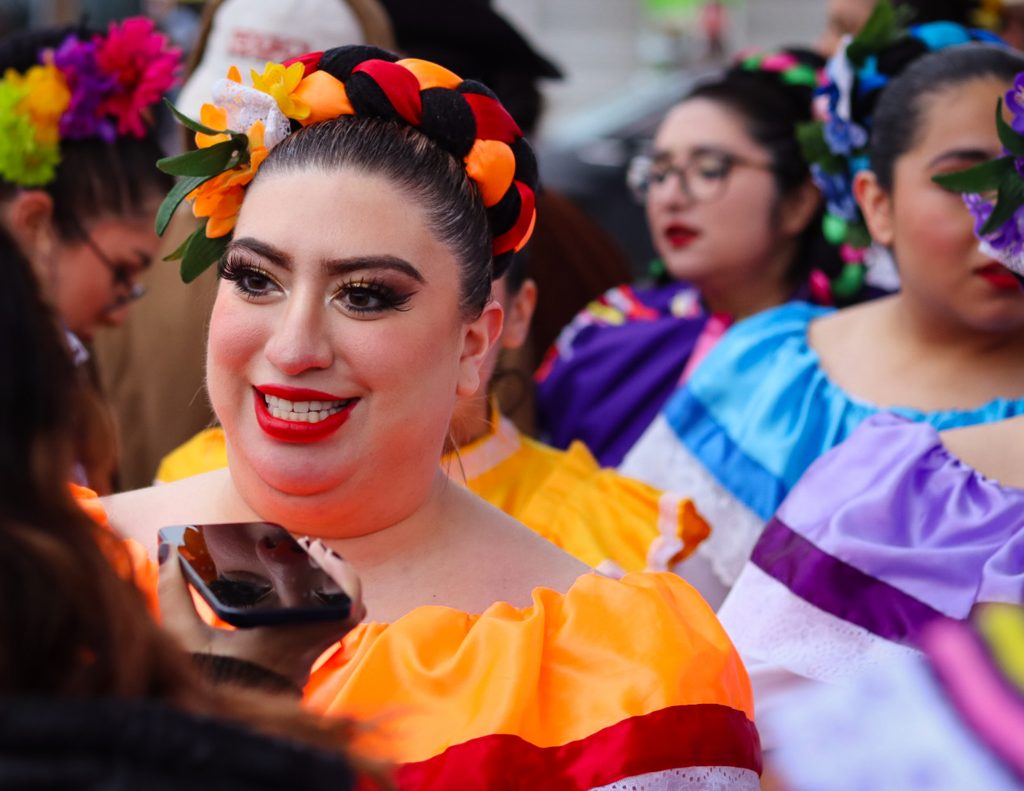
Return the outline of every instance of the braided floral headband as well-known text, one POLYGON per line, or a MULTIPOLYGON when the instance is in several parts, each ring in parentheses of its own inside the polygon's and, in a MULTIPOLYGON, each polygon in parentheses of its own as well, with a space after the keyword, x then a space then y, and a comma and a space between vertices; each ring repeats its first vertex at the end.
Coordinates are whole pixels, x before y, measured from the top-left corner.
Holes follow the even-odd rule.
POLYGON ((58 48, 43 50, 39 63, 22 74, 8 68, 0 82, 0 179, 24 187, 41 187, 53 181, 60 161, 60 141, 97 138, 110 143, 119 135, 145 136, 146 116, 150 109, 174 83, 181 61, 181 51, 169 47, 165 37, 155 32, 153 21, 139 17, 111 24, 106 34, 83 38, 71 33, 58 48))
POLYGON ((479 82, 464 80, 438 64, 416 59, 404 59, 372 46, 346 46, 289 60, 282 64, 267 63, 262 74, 252 71, 250 87, 244 84, 236 68, 213 86, 214 103, 202 106, 199 123, 174 111, 180 122, 196 133, 198 150, 159 161, 158 168, 182 178, 167 196, 158 212, 156 230, 162 236, 177 206, 187 197, 202 225, 167 260, 181 260, 181 278, 188 283, 219 259, 229 243, 247 187, 272 149, 296 129, 347 115, 389 119, 412 126, 465 164, 466 173, 479 189, 491 224, 495 278, 503 272, 512 257, 530 238, 535 220, 536 163, 533 152, 516 123, 491 91, 479 82))

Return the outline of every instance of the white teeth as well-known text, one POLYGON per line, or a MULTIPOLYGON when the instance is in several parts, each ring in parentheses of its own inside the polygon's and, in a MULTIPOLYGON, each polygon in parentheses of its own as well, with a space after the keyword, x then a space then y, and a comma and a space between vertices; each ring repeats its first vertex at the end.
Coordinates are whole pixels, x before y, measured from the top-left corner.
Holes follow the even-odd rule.
POLYGON ((264 395, 268 411, 273 417, 294 422, 301 422, 316 423, 339 412, 351 403, 352 399, 329 401, 293 401, 268 395, 264 395))

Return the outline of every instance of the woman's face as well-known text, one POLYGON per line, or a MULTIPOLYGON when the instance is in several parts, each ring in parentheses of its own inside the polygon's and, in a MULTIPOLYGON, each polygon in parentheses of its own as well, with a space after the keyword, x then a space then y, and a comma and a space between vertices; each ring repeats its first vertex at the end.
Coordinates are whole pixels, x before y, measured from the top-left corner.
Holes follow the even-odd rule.
POLYGON ((772 219, 779 199, 767 152, 749 137, 740 118, 721 104, 696 97, 677 106, 668 115, 655 136, 652 171, 665 177, 652 179, 646 198, 647 217, 654 245, 671 276, 701 286, 718 286, 762 276, 763 263, 776 252, 782 238, 772 219), (691 195, 684 189, 678 170, 685 167, 691 195))
POLYGON ((998 79, 986 78, 963 83, 924 98, 915 146, 895 162, 891 195, 880 194, 877 202, 866 215, 877 240, 892 247, 905 296, 944 321, 953 321, 979 332, 1006 332, 1024 328, 1024 293, 1010 272, 980 252, 973 230, 973 219, 959 195, 943 189, 931 181, 934 175, 965 169, 1000 154, 1001 148, 991 116, 997 100, 1009 86, 998 79))
POLYGON ((88 240, 76 238, 58 243, 53 252, 52 261, 41 261, 37 268, 42 276, 57 312, 71 331, 84 340, 91 340, 98 329, 105 326, 116 326, 124 321, 131 292, 141 274, 150 264, 157 251, 158 240, 152 229, 156 210, 154 205, 152 211, 129 217, 107 215, 82 225, 88 240))
POLYGON ((500 328, 500 308, 490 304, 478 320, 466 322, 460 309, 460 274, 455 257, 428 227, 424 213, 397 187, 381 177, 345 170, 276 173, 255 181, 248 191, 231 244, 211 321, 207 364, 208 386, 214 408, 225 430, 232 478, 245 500, 261 517, 313 535, 332 537, 359 535, 399 522, 426 500, 433 486, 456 395, 476 390, 479 364, 500 328))

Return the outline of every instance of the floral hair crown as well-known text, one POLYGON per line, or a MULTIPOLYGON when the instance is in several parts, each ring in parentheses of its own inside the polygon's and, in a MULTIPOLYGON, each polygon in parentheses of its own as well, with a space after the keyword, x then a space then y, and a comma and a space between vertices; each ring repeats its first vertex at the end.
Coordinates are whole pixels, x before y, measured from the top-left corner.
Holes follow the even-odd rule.
POLYGON ((875 7, 866 25, 856 37, 846 39, 826 67, 828 82, 816 92, 815 113, 819 120, 803 126, 798 132, 804 155, 827 204, 823 230, 827 240, 838 247, 845 266, 831 284, 832 294, 841 299, 852 299, 861 290, 865 276, 864 258, 872 240, 853 194, 853 181, 858 172, 870 168, 869 147, 875 107, 884 88, 912 62, 928 52, 974 41, 1002 43, 998 37, 986 31, 969 29, 950 22, 937 22, 906 28, 907 14, 893 7, 889 0, 882 0, 875 7))
POLYGON ((251 86, 244 84, 236 68, 213 86, 214 103, 202 106, 199 123, 174 112, 183 125, 195 132, 198 150, 158 162, 163 172, 182 177, 163 202, 157 217, 157 234, 163 234, 177 206, 186 198, 192 202, 193 215, 205 221, 167 260, 181 260, 181 278, 188 283, 221 257, 229 242, 247 188, 271 150, 296 129, 347 115, 382 118, 411 125, 461 161, 481 194, 491 227, 495 277, 502 275, 512 256, 528 242, 535 220, 536 160, 518 125, 490 90, 480 83, 462 78, 437 64, 417 59, 402 59, 384 50, 366 46, 346 46, 289 60, 282 64, 267 63, 263 73, 251 72, 251 86))
POLYGON ((23 187, 41 187, 53 181, 60 158, 60 141, 97 138, 111 143, 119 135, 145 136, 147 112, 174 83, 181 61, 181 51, 168 47, 166 38, 156 32, 153 21, 140 17, 111 24, 106 34, 85 38, 71 33, 57 49, 45 49, 40 55, 40 63, 21 73, 9 68, 0 80, 0 178, 23 187))
POLYGON ((1013 87, 1004 96, 1011 115, 1009 124, 1003 117, 1003 99, 998 102, 996 112, 996 125, 1000 141, 1004 149, 1003 156, 962 171, 934 176, 933 181, 946 188, 962 193, 965 203, 975 219, 975 234, 980 240, 982 250, 1008 267, 1024 281, 1024 72, 1016 76, 1013 87))

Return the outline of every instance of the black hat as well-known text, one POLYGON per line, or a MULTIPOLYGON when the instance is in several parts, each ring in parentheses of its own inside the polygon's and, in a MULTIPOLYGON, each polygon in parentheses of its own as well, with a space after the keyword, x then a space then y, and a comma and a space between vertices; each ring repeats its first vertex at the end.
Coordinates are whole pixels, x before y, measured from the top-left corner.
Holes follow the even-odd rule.
POLYGON ((466 78, 478 79, 487 84, 494 82, 491 76, 494 72, 512 70, 520 72, 524 77, 561 79, 563 74, 557 66, 535 50, 521 33, 492 8, 488 0, 381 0, 391 19, 399 48, 408 55, 438 62, 466 78))

